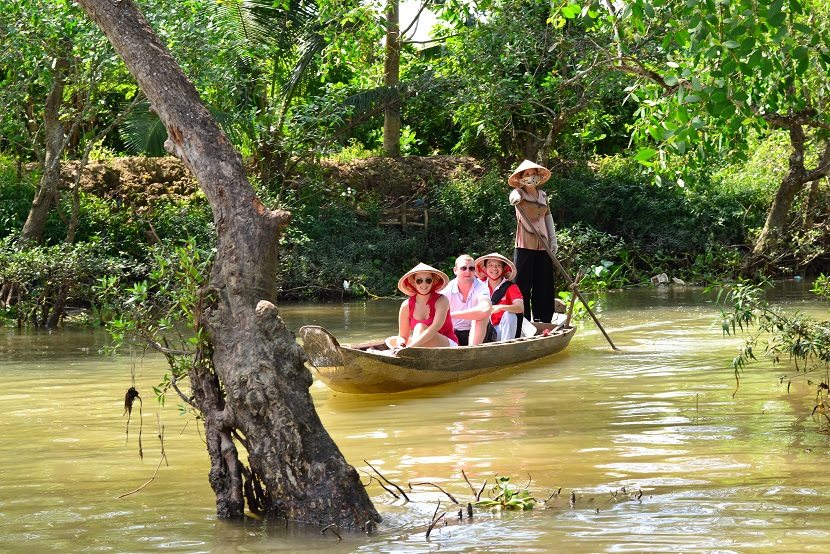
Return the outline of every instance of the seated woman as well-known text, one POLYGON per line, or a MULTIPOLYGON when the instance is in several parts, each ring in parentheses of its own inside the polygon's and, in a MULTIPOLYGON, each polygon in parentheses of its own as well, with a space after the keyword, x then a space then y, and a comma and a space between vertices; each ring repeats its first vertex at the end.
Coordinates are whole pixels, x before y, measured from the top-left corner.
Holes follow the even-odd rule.
POLYGON ((399 313, 399 335, 386 342, 394 352, 404 347, 457 347, 458 343, 449 313, 449 300, 437 292, 450 281, 446 274, 424 263, 420 263, 399 279, 398 288, 410 298, 402 303, 399 313))
POLYGON ((518 286, 509 279, 515 279, 516 273, 516 267, 509 259, 497 253, 493 253, 478 258, 474 261, 478 277, 487 283, 491 296, 492 308, 491 323, 496 329, 496 342, 517 338, 521 333, 521 323, 524 313, 524 305, 523 296, 518 286))

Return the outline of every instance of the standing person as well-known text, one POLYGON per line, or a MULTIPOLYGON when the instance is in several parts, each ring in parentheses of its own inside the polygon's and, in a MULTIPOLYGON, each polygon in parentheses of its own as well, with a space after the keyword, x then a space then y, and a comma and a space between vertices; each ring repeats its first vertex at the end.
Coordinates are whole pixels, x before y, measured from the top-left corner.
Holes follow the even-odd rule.
POLYGON ((489 320, 496 330, 496 342, 517 338, 521 333, 521 323, 524 313, 524 307, 523 296, 518 286, 511 279, 516 279, 516 267, 510 260, 498 253, 493 253, 477 258, 475 262, 477 276, 487 284, 493 309, 489 320))
POLYGON ((450 282, 446 274, 424 263, 420 263, 400 278, 397 288, 410 297, 401 304, 399 312, 399 329, 398 336, 390 338, 387 343, 394 352, 404 347, 458 347, 458 340, 453 330, 452 321, 449 314, 450 306, 448 299, 437 291, 450 282))
POLYGON ((453 270, 456 277, 439 292, 449 298, 450 308, 450 314, 455 332, 461 346, 472 346, 488 342, 492 342, 495 338, 495 331, 489 323, 489 318, 492 307, 487 286, 475 276, 475 265, 472 256, 464 254, 456 258, 453 270))
POLYGON ((539 188, 550 178, 551 173, 548 169, 525 159, 511 175, 507 182, 513 189, 509 196, 510 203, 516 207, 517 224, 514 259, 517 272, 516 283, 520 289, 524 298, 524 314, 527 319, 546 322, 550 322, 553 318, 555 306, 555 288, 553 263, 545 248, 546 243, 555 255, 558 249, 554 225, 545 192, 539 188), (520 207, 526 218, 520 211, 520 207))

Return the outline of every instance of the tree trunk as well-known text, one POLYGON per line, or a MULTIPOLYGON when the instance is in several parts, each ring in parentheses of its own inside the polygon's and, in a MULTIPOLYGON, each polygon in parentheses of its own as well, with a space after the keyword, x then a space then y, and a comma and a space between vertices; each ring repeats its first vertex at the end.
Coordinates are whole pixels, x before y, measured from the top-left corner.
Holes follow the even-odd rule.
POLYGON ((221 518, 242 518, 245 497, 251 510, 267 516, 355 529, 380 519, 353 468, 348 465, 317 417, 308 388, 313 380, 303 364, 304 354, 278 314, 275 303, 277 258, 280 230, 288 223, 288 212, 268 210, 256 196, 245 175, 242 162, 199 98, 197 93, 131 0, 79 0, 79 4, 106 34, 167 128, 169 138, 166 147, 180 157, 197 179, 212 208, 218 237, 216 258, 202 307, 201 320, 213 350, 189 371, 194 399, 203 415, 211 467, 209 479, 216 496, 217 512, 221 518), (244 468, 236 450, 235 437, 247 448, 250 469, 244 468))
POLYGON ((779 187, 769 211, 763 228, 755 243, 751 254, 751 258, 758 260, 764 257, 772 246, 781 238, 781 233, 784 227, 789 210, 796 195, 804 186, 804 182, 800 181, 796 175, 788 174, 779 187))
POLYGON ((804 165, 805 143, 805 135, 803 129, 800 125, 794 124, 788 128, 792 150, 789 159, 789 170, 778 189, 769 211, 763 228, 757 239, 744 267, 745 272, 751 272, 761 266, 764 259, 774 245, 780 238, 790 209, 797 193, 802 190, 805 184, 828 174, 830 170, 830 141, 825 141, 825 148, 816 169, 808 172, 804 165))
POLYGON ((816 179, 811 182, 807 198, 805 204, 803 222, 803 227, 805 231, 809 230, 813 225, 819 197, 819 190, 820 180, 816 179))
POLYGON ((45 155, 43 163, 43 172, 31 207, 24 225, 20 238, 20 243, 33 242, 42 242, 47 218, 52 202, 56 198, 60 177, 60 158, 65 145, 65 139, 63 125, 60 119, 60 109, 62 104, 65 85, 65 80, 69 70, 69 63, 67 57, 70 51, 70 46, 66 40, 59 45, 60 51, 57 56, 52 73, 52 85, 47 100, 44 112, 45 146, 45 155))
POLYGON ((58 327, 66 307, 66 304, 68 292, 68 285, 62 285, 59 289, 54 304, 48 312, 48 316, 45 321, 44 326, 48 329, 54 329, 58 327))
MULTIPOLYGON (((388 0, 386 10, 387 25, 384 70, 384 86, 389 87, 395 87, 399 84, 400 64, 399 0, 388 0)), ((399 157, 401 153, 400 146, 401 124, 401 111, 399 95, 396 91, 393 98, 384 110, 383 147, 385 155, 392 157, 399 157)))

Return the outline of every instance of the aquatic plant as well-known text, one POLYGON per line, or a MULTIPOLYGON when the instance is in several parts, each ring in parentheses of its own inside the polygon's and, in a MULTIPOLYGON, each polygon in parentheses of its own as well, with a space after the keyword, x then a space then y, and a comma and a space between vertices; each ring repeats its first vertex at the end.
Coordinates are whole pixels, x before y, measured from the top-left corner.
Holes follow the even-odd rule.
MULTIPOLYGON (((741 349, 731 362, 737 385, 740 386, 740 374, 750 363, 757 361, 756 352, 760 344, 763 349, 763 355, 774 363, 792 362, 797 373, 807 374, 830 366, 830 321, 817 319, 801 312, 787 313, 769 303, 764 296, 764 286, 770 284, 766 281, 758 284, 742 281, 728 289, 722 290, 717 297, 721 310, 721 326, 723 334, 727 336, 735 335, 740 330, 750 333, 741 349)), ((813 415, 822 414, 830 424, 830 403, 826 400, 829 389, 826 376, 818 385, 813 415)), ((815 282, 812 292, 823 298, 830 296, 830 280, 822 274, 815 282)), ((785 375, 780 382, 787 380, 789 390, 789 380, 785 375)))
POLYGON ((536 500, 526 488, 520 488, 510 483, 510 476, 496 476, 496 481, 490 491, 490 498, 476 501, 473 505, 477 507, 498 511, 505 510, 519 510, 521 511, 533 509, 536 500))

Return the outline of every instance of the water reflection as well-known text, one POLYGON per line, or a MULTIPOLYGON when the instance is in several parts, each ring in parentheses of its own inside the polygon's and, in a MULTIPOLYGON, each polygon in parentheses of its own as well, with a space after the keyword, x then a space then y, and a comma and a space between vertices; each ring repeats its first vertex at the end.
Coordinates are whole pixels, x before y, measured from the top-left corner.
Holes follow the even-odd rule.
MULTIPOLYGON (((553 552, 820 551, 830 547, 830 480, 826 477, 827 437, 809 417, 814 386, 801 379, 778 383, 782 369, 759 365, 744 374, 738 393, 728 362, 741 340, 721 338, 713 323, 715 294, 677 287, 629 291, 604 298, 601 313, 605 325, 621 352, 612 352, 599 332, 585 324, 564 355, 463 383, 393 395, 363 396, 336 394, 317 381, 311 391, 321 418, 348 459, 361 470, 365 483, 371 471, 364 459, 401 486, 413 483, 412 504, 395 500, 374 483, 368 487, 386 520, 377 536, 335 536, 288 526, 249 522, 243 525, 217 521, 207 480, 207 461, 198 427, 177 412, 175 397, 162 410, 150 391, 165 370, 162 360, 152 357, 134 364, 129 357, 109 358, 97 353, 106 340, 99 332, 0 333, 0 552, 26 552, 42 550, 344 552, 553 552), (424 534, 439 502, 449 510, 447 498, 427 481, 466 501, 474 494, 461 475, 462 469, 476 490, 496 474, 506 475, 544 499, 561 488, 561 493, 528 514, 478 515, 470 523, 449 513, 450 526, 438 525, 427 541, 424 534), (134 377, 144 401, 141 413, 134 413, 127 440, 122 396, 134 377), (162 428, 168 462, 139 494, 117 498, 149 481, 160 459, 159 432, 162 428), (143 459, 137 455, 141 420, 143 459)), ((387 335, 394 330, 398 301, 283 306, 283 315, 291 328, 310 323, 326 326, 346 343, 387 335)), ((825 307, 805 299, 803 282, 783 288, 783 300, 802 309, 824 311, 825 307)))

